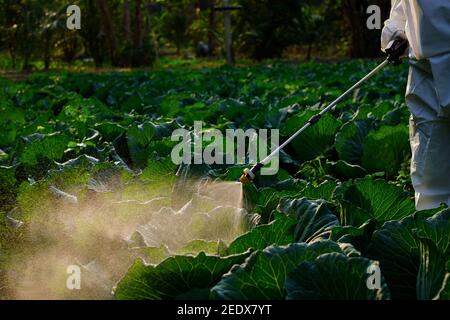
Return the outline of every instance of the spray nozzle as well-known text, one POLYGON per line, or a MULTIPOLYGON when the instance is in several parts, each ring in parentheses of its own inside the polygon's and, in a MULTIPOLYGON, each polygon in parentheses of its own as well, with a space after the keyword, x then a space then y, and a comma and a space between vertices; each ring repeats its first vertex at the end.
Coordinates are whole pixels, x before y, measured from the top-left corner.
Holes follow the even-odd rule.
POLYGON ((263 164, 261 163, 256 163, 253 167, 245 169, 239 180, 242 184, 247 184, 254 180, 254 179, 256 176, 257 172, 259 172, 263 166, 263 164))

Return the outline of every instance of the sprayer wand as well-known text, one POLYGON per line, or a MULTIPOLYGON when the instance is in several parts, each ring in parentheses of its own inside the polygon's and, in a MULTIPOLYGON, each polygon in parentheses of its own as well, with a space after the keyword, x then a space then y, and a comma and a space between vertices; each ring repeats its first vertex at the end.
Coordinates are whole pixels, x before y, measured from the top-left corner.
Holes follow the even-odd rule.
POLYGON ((401 64, 401 58, 407 49, 408 48, 408 44, 407 40, 401 39, 397 39, 390 42, 384 51, 388 54, 388 57, 380 64, 331 103, 317 114, 311 117, 306 124, 297 131, 278 147, 274 150, 265 158, 261 161, 257 163, 250 168, 246 168, 239 180, 242 184, 250 183, 256 176, 263 166, 269 163, 270 159, 274 156, 301 133, 309 127, 319 122, 323 115, 325 114, 333 108, 352 92, 361 86, 365 82, 384 68, 388 64, 398 65, 401 64))

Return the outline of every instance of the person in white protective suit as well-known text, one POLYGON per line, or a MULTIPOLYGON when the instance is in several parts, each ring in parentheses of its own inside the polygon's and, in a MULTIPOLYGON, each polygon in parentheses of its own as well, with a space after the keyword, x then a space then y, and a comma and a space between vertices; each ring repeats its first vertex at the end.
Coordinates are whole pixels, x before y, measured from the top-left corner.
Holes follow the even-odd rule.
POLYGON ((392 0, 392 6, 390 17, 385 23, 382 33, 381 46, 383 51, 390 41, 399 38, 407 39, 409 43, 410 68, 406 94, 406 102, 411 112, 410 127, 410 141, 412 154, 411 165, 411 177, 413 186, 415 190, 415 201, 417 210, 436 208, 442 203, 450 205, 450 0, 392 0))

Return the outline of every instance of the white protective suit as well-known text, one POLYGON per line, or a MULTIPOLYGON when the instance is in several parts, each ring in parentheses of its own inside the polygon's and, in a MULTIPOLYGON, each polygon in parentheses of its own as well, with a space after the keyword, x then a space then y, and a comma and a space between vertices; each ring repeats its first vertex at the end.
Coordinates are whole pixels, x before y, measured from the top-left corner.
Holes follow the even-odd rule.
POLYGON ((392 0, 392 6, 390 17, 385 23, 382 33, 381 45, 383 50, 387 45, 389 41, 397 37, 406 37, 409 42, 410 69, 406 95, 406 102, 412 114, 410 122, 410 140, 412 153, 411 166, 411 176, 415 194, 416 209, 420 210, 438 207, 442 203, 450 204, 450 0, 392 0))

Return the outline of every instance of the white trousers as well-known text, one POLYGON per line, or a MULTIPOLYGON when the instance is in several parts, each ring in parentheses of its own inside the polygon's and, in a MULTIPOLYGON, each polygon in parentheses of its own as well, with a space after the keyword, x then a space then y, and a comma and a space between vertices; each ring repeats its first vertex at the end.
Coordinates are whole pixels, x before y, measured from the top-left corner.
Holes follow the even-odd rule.
POLYGON ((412 154, 411 165, 411 174, 412 182, 415 192, 415 202, 417 210, 436 208, 442 203, 450 205, 450 119, 449 106, 442 104, 441 91, 436 88, 445 86, 450 92, 450 73, 446 77, 446 84, 442 83, 442 75, 434 76, 432 66, 429 60, 411 60, 406 97, 406 102, 412 114, 410 121, 410 141, 412 154))

